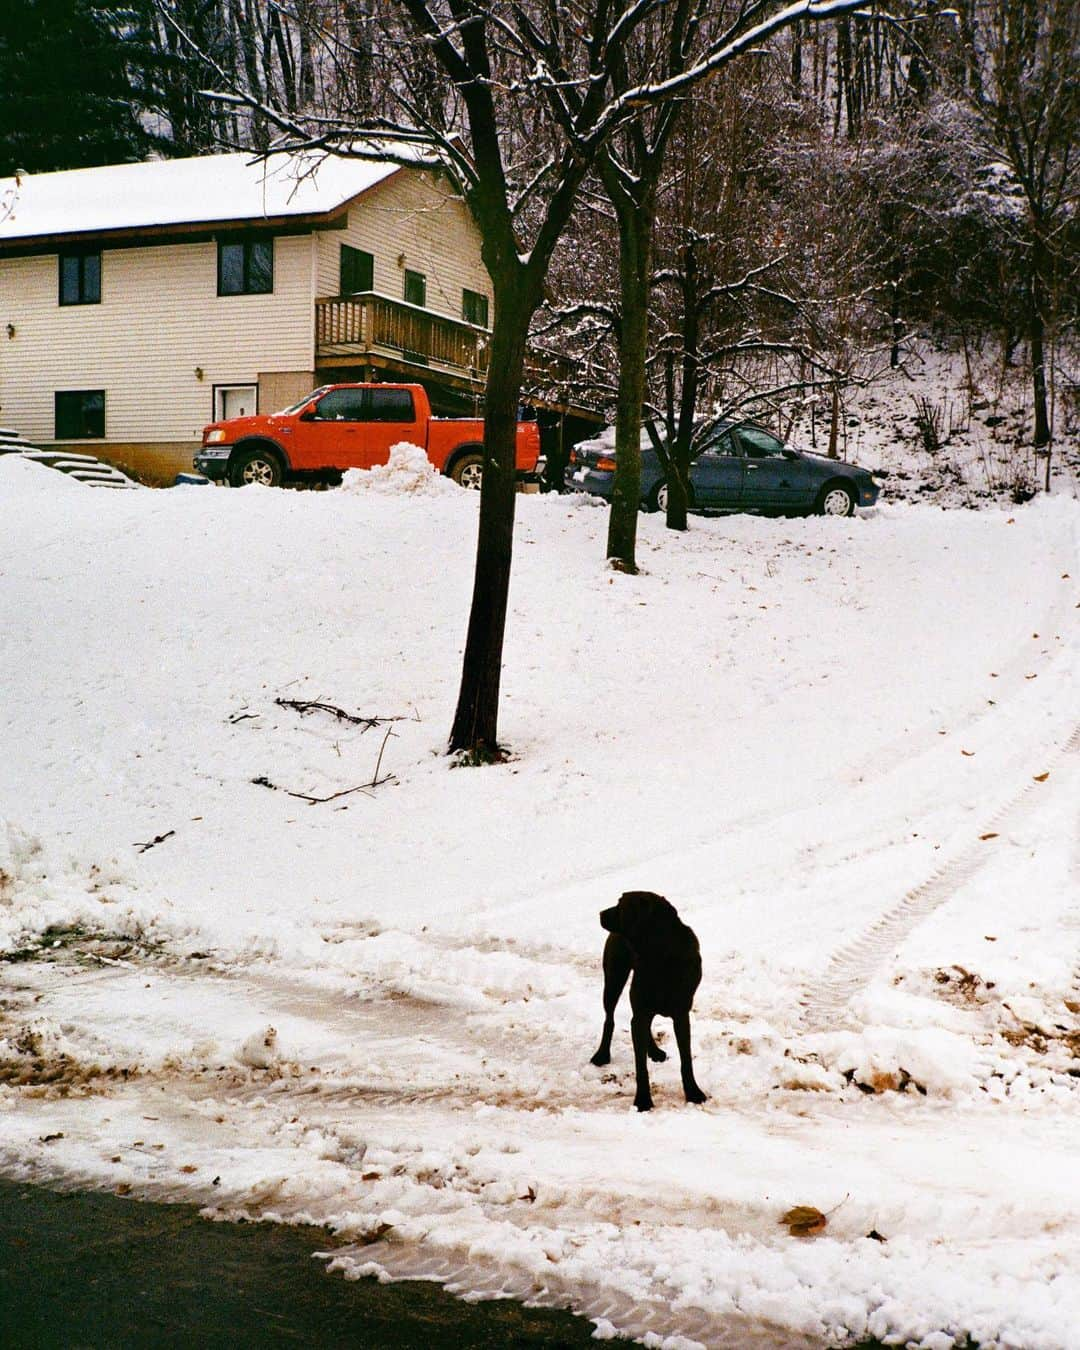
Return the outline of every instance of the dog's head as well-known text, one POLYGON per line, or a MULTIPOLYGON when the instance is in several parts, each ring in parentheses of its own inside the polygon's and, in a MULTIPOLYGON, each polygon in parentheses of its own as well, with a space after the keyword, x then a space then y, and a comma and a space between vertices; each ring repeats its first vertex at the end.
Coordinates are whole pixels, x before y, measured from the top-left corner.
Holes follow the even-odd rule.
POLYGON ((605 930, 622 936, 634 944, 646 938, 649 932, 678 922, 677 912, 666 898, 652 892, 632 891, 623 894, 617 905, 600 912, 600 923, 605 930))

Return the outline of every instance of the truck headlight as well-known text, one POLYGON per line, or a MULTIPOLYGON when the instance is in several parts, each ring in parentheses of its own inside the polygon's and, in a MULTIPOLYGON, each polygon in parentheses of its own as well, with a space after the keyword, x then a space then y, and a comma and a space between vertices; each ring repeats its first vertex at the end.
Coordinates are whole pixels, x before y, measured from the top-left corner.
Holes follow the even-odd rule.
POLYGON ((224 430, 219 428, 210 431, 207 435, 205 440, 205 444, 219 444, 224 442, 226 434, 224 430))

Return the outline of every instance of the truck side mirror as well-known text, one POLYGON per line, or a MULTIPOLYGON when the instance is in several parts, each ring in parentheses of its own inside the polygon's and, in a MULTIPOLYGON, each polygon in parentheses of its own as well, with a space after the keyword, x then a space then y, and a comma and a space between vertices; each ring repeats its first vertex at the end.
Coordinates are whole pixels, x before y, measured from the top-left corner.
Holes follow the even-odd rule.
POLYGON ((306 421, 312 421, 317 419, 317 411, 318 403, 313 401, 304 407, 299 416, 299 420, 306 421))

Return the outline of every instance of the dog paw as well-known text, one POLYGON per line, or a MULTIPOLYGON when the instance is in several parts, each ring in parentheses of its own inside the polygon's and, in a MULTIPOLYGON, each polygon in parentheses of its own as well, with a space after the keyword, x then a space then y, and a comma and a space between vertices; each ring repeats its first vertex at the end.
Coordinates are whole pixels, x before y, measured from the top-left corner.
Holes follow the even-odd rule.
POLYGON ((708 1100, 708 1096, 705 1092, 695 1085, 694 1087, 685 1091, 685 1098, 688 1103, 697 1104, 702 1104, 708 1100))
POLYGON ((658 1046, 654 1044, 647 1051, 649 1059, 658 1063, 665 1062, 668 1058, 667 1053, 658 1046))
POLYGON ((602 1067, 610 1063, 610 1054, 598 1051, 591 1057, 590 1063, 595 1066, 602 1067))
POLYGON ((651 1097, 643 1098, 636 1097, 634 1103, 635 1109, 640 1112, 648 1111, 653 1108, 653 1103, 651 1097))

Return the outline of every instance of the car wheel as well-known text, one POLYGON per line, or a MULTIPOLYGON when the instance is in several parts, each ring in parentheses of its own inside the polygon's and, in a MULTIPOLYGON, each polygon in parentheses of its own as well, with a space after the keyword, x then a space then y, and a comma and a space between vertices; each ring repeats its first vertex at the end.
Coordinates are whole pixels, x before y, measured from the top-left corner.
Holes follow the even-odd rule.
MULTIPOLYGON (((650 495, 649 502, 649 509, 660 512, 666 515, 669 497, 667 480, 662 480, 656 484, 650 495)), ((688 509, 692 510, 695 505, 695 500, 692 486, 688 490, 688 509)))
POLYGON ((234 488, 253 484, 275 487, 281 486, 284 476, 282 463, 277 454, 270 450, 261 448, 253 448, 237 456, 231 468, 231 481, 234 488))
POLYGON ((461 456, 454 462, 450 475, 453 481, 465 488, 471 490, 479 490, 482 484, 483 472, 483 456, 479 453, 468 453, 461 456))
POLYGON ((843 517, 852 515, 855 508, 855 500, 854 495, 849 488, 841 484, 834 483, 827 486, 820 495, 816 507, 817 513, 821 515, 843 517))

